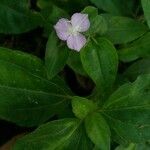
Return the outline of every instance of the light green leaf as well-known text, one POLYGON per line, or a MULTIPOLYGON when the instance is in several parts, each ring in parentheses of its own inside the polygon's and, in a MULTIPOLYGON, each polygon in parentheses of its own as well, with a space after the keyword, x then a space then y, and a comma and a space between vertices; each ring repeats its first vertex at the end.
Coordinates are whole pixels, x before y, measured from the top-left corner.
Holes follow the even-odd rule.
POLYGON ((103 107, 102 112, 108 120, 110 126, 118 136, 119 138, 127 143, 128 142, 143 142, 150 139, 150 133, 149 135, 150 129, 150 118, 149 120, 150 112, 150 74, 146 75, 143 75, 138 78, 134 83, 128 83, 122 86, 115 92, 110 97, 106 102, 103 107))
POLYGON ((120 44, 129 42, 134 40, 140 37, 145 33, 149 30, 148 29, 147 26, 133 19, 125 17, 117 16, 105 15, 104 13, 103 17, 107 20, 108 26, 108 30, 105 35, 107 38, 115 44, 120 44))
POLYGON ((100 113, 95 113, 88 115, 86 118, 85 123, 86 131, 89 137, 96 146, 98 148, 101 150, 110 150, 110 130, 108 125, 105 120, 101 115, 100 113))
POLYGON ((29 31, 30 30, 35 28, 41 24, 43 20, 41 18, 39 14, 40 13, 35 12, 30 10, 28 0, 21 0, 23 1, 17 0, 1 0, 0 3, 0 33, 11 34, 17 34, 29 31))
POLYGON ((84 150, 91 150, 92 148, 92 146, 89 140, 85 135, 85 133, 80 125, 80 124, 79 120, 75 119, 63 119, 61 120, 53 121, 48 123, 41 126, 36 130, 34 132, 23 137, 22 139, 18 140, 13 149, 14 150, 18 150, 22 149, 27 150, 62 150, 66 149, 84 150))
POLYGON ((143 9, 144 10, 144 14, 148 24, 148 25, 150 29, 150 1, 148 0, 141 0, 143 9))
POLYGON ((81 60, 84 68, 87 73, 93 80, 97 86, 100 91, 101 89, 101 92, 105 92, 112 87, 113 84, 115 80, 117 71, 118 63, 118 58, 116 50, 112 44, 112 43, 107 40, 107 39, 102 38, 98 38, 95 40, 89 41, 85 47, 81 50, 81 60))
POLYGON ((75 97, 72 98, 72 103, 73 111, 76 117, 80 119, 84 119, 89 113, 91 113, 97 109, 97 105, 90 100, 89 100, 85 98, 75 96, 75 97))
POLYGON ((49 79, 51 79, 55 76, 62 70, 66 63, 68 58, 69 52, 68 48, 61 43, 56 36, 57 35, 53 32, 52 32, 49 37, 46 48, 45 60, 45 64, 46 66, 47 72, 49 79))
POLYGON ((148 32, 148 33, 144 35, 144 36, 130 44, 126 45, 128 46, 124 48, 119 50, 118 52, 119 58, 121 61, 126 62, 134 61, 135 60, 142 57, 145 58, 149 58, 150 56, 150 41, 149 43, 150 39, 150 32, 148 32))

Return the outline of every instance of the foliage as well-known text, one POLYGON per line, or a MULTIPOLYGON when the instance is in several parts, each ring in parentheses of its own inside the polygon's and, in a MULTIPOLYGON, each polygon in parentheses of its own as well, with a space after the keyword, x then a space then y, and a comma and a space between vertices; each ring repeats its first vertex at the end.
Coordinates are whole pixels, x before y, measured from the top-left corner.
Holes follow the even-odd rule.
POLYGON ((150 1, 146 0, 137 1, 135 0, 98 0, 37 0, 33 7, 33 2, 28 0, 0 0, 0 39, 3 40, 5 36, 17 37, 27 33, 32 34, 33 30, 42 30, 42 35, 38 34, 33 38, 37 38, 42 41, 44 57, 41 54, 37 49, 36 53, 29 54, 23 50, 24 47, 18 51, 15 46, 8 46, 1 42, 0 46, 0 119, 10 122, 22 127, 34 127, 35 129, 17 140, 11 150, 108 150, 112 149, 119 150, 148 150, 150 146, 150 68, 150 1), (53 27, 60 18, 68 18, 75 12, 87 13, 90 21, 90 29, 84 33, 87 39, 86 45, 78 52, 69 49, 65 43, 59 40, 53 27), (85 97, 82 91, 79 95, 80 89, 74 90, 74 78, 69 79, 72 72, 79 85, 85 90, 87 87, 87 80, 90 85, 85 97), (43 41, 46 40, 46 45, 43 41))

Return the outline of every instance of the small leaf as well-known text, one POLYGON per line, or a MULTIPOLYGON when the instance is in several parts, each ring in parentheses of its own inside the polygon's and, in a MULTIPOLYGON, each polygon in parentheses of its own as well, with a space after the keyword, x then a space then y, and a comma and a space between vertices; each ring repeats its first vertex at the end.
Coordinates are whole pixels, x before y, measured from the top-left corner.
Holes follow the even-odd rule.
POLYGON ((56 36, 57 35, 53 32, 52 32, 49 37, 46 48, 45 60, 45 64, 46 66, 49 79, 51 79, 55 76, 62 70, 66 63, 68 58, 69 52, 68 48, 61 43, 56 36))
POLYGON ((83 13, 88 14, 88 16, 90 19, 98 15, 98 9, 92 6, 87 6, 87 8, 86 6, 82 12, 83 13))
POLYGON ((86 131, 89 137, 96 146, 98 148, 101 150, 110 150, 110 130, 108 125, 105 120, 100 114, 101 113, 94 113, 89 115, 88 115, 85 121, 85 123, 86 131))
POLYGON ((112 44, 107 39, 101 38, 97 38, 96 41, 92 41, 88 42, 86 46, 81 50, 81 60, 84 68, 87 73, 93 80, 101 92, 105 92, 112 87, 113 84, 115 80, 117 71, 118 63, 118 58, 116 50, 112 44))
POLYGON ((87 115, 93 111, 95 111, 97 109, 97 105, 92 102, 92 101, 85 98, 75 96, 75 97, 72 98, 72 103, 73 111, 76 117, 80 119, 84 119, 87 115))
POLYGON ((107 23, 104 17, 100 15, 98 15, 98 10, 96 8, 92 7, 87 7, 81 12, 84 13, 85 13, 89 15, 90 24, 90 28, 85 34, 89 36, 95 36, 96 34, 101 35, 103 35, 107 30, 107 23))
POLYGON ((144 10, 144 14, 148 24, 148 25, 150 29, 150 1, 148 0, 141 0, 143 9, 144 10))
POLYGON ((143 24, 133 19, 127 17, 115 16, 107 15, 104 14, 103 16, 107 22, 108 24, 108 29, 105 35, 106 39, 107 38, 115 44, 121 44, 125 43, 130 42, 140 37, 145 33, 148 31, 148 27, 143 24))

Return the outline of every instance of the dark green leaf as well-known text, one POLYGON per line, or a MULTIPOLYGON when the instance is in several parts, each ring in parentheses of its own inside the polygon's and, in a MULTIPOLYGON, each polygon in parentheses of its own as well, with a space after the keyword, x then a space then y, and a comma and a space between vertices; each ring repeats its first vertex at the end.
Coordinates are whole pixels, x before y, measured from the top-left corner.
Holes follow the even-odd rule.
POLYGON ((111 127, 119 137, 121 139, 125 141, 126 142, 143 142, 150 139, 150 118, 149 120, 150 112, 150 74, 146 75, 143 75, 138 78, 134 83, 128 83, 120 87, 115 93, 110 96, 109 100, 104 104, 102 112, 103 112, 105 116, 108 120, 111 127))
POLYGON ((133 10, 134 4, 135 2, 132 0, 133 1, 129 0, 90 0, 91 2, 95 4, 98 8, 110 13, 117 15, 131 15, 133 10))
POLYGON ((13 63, 19 66, 23 69, 30 72, 35 74, 35 75, 37 74, 39 76, 46 77, 46 72, 44 64, 44 62, 40 60, 40 59, 35 56, 25 53, 22 53, 24 52, 8 49, 9 48, 0 47, 0 60, 6 61, 10 63, 13 63))
POLYGON ((132 81, 134 81, 139 75, 144 74, 150 74, 150 59, 141 59, 143 60, 139 60, 131 65, 131 67, 130 65, 128 69, 127 67, 127 69, 124 73, 124 76, 131 80, 132 81))
POLYGON ((68 15, 65 10, 62 9, 53 4, 51 4, 51 3, 47 1, 45 5, 44 3, 44 9, 41 10, 41 15, 43 19, 43 23, 42 25, 44 28, 44 32, 45 36, 47 36, 48 37, 54 29, 54 25, 56 24, 59 19, 63 18, 67 18, 68 16, 68 15))
POLYGON ((150 57, 150 41, 149 43, 150 39, 150 32, 144 35, 144 36, 130 44, 127 45, 127 47, 120 50, 119 49, 118 55, 119 53, 119 59, 124 62, 128 62, 133 61, 139 58, 144 57, 144 58, 146 57, 150 57))
POLYGON ((17 0, 1 0, 0 3, 0 33, 10 34, 16 34, 26 32, 37 27, 38 26, 42 23, 42 20, 39 14, 39 13, 31 11, 29 8, 29 5, 28 0, 21 0, 23 1, 17 0))
POLYGON ((63 68, 64 67, 66 63, 68 58, 69 52, 68 48, 61 43, 56 36, 57 35, 53 32, 52 32, 49 37, 46 48, 45 60, 45 64, 47 69, 48 76, 50 79, 57 75, 63 68))
POLYGON ((110 150, 110 130, 108 125, 105 120, 101 115, 100 113, 94 113, 92 114, 91 114, 86 117, 85 124, 86 130, 89 137, 96 146, 98 148, 101 150, 110 150))
POLYGON ((69 56, 67 62, 67 63, 69 66, 74 72, 84 76, 88 76, 87 75, 84 69, 83 68, 80 56, 80 53, 74 51, 70 51, 69 56))
POLYGON ((120 44, 129 42, 134 40, 140 37, 145 33, 148 31, 148 27, 143 24, 133 19, 125 17, 118 16, 104 15, 103 15, 107 21, 108 25, 108 30, 105 35, 105 36, 115 44, 120 44))
POLYGON ((66 105, 68 97, 66 93, 66 89, 64 90, 54 83, 49 81, 43 77, 42 70, 42 65, 36 57, 32 56, 20 52, 12 52, 8 53, 7 48, 5 53, 0 52, 0 118, 25 126, 32 126, 40 124, 47 120, 58 111, 62 109, 64 105, 66 105), (39 69, 38 71, 35 69, 39 69))
POLYGON ((87 73, 93 80, 99 89, 103 92, 111 87, 115 80, 117 71, 118 63, 118 58, 116 50, 112 44, 106 39, 101 38, 97 38, 96 41, 89 41, 86 46, 82 49, 81 54, 81 60, 84 68, 87 73))

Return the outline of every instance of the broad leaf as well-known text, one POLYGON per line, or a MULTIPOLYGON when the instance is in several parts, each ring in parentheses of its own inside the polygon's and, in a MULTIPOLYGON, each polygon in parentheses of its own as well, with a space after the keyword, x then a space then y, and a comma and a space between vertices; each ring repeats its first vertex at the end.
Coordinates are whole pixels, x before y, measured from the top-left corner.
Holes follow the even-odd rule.
POLYGON ((101 150, 110 150, 110 130, 108 125, 105 120, 101 115, 100 113, 95 113, 88 115, 86 118, 85 123, 86 131, 89 137, 96 146, 98 148, 101 150))
POLYGON ((150 41, 149 43, 150 39, 150 32, 144 35, 144 36, 130 44, 126 45, 128 46, 124 48, 119 50, 118 52, 119 56, 119 59, 124 62, 128 62, 133 61, 139 58, 143 57, 145 58, 150 57, 150 41))
POLYGON ((111 88, 115 80, 117 71, 118 63, 118 58, 116 50, 112 44, 112 43, 107 40, 107 39, 102 38, 98 38, 95 40, 89 41, 86 46, 82 49, 81 54, 81 60, 84 68, 87 73, 93 80, 97 86, 101 91, 102 92, 104 92, 110 88, 111 88))
POLYGON ((23 69, 27 71, 38 75, 38 76, 45 77, 46 77, 46 72, 44 64, 44 62, 40 60, 40 59, 35 56, 25 53, 22 53, 24 52, 8 49, 9 48, 0 47, 0 60, 6 61, 10 63, 13 63, 19 66, 23 69))
POLYGON ((54 150, 74 149, 77 150, 90 150, 92 149, 92 145, 89 140, 86 136, 84 131, 80 125, 80 124, 79 120, 75 119, 64 119, 60 120, 54 121, 48 123, 41 126, 36 130, 32 133, 27 135, 21 139, 17 141, 16 145, 14 146, 13 150, 18 150, 22 149, 27 150, 49 150, 47 149, 54 150))
POLYGON ((120 44, 129 42, 134 40, 140 37, 145 33, 149 30, 148 29, 147 26, 141 23, 140 22, 130 18, 118 16, 105 15, 104 13, 103 17, 107 20, 108 26, 108 30, 105 35, 105 36, 115 44, 120 44))
POLYGON ((115 92, 112 95, 104 105, 102 111, 101 111, 105 116, 108 120, 111 127, 119 137, 122 140, 126 142, 143 142, 150 139, 150 133, 149 135, 150 129, 150 118, 149 120, 150 112, 150 74, 146 75, 143 75, 138 78, 134 83, 128 83, 122 86, 115 92))
POLYGON ((148 24, 148 25, 150 29, 150 1, 148 0, 141 0, 143 9, 144 10, 144 14, 148 24))
POLYGON ((32 126, 40 124, 47 120, 59 110, 63 109, 63 106, 66 105, 68 97, 66 93, 67 88, 64 90, 54 83, 49 81, 43 77, 42 70, 42 65, 36 57, 21 53, 17 52, 13 52, 7 53, 7 48, 5 53, 0 53, 0 118, 25 126, 32 126), (32 65, 32 69, 28 66, 32 65), (38 68, 41 66, 41 69, 38 68), (39 69, 38 71, 35 69, 39 69))
POLYGON ((68 48, 61 43, 56 36, 57 35, 53 32, 52 32, 49 37, 46 48, 45 60, 45 64, 47 69, 47 72, 48 76, 50 79, 57 75, 63 68, 65 65, 67 61, 69 53, 68 48))
POLYGON ((23 1, 17 0, 1 0, 0 3, 0 33, 10 34, 16 34, 26 32, 30 30, 35 28, 41 24, 42 20, 39 14, 39 13, 31 11, 29 7, 29 5, 28 0, 21 0, 23 1))

